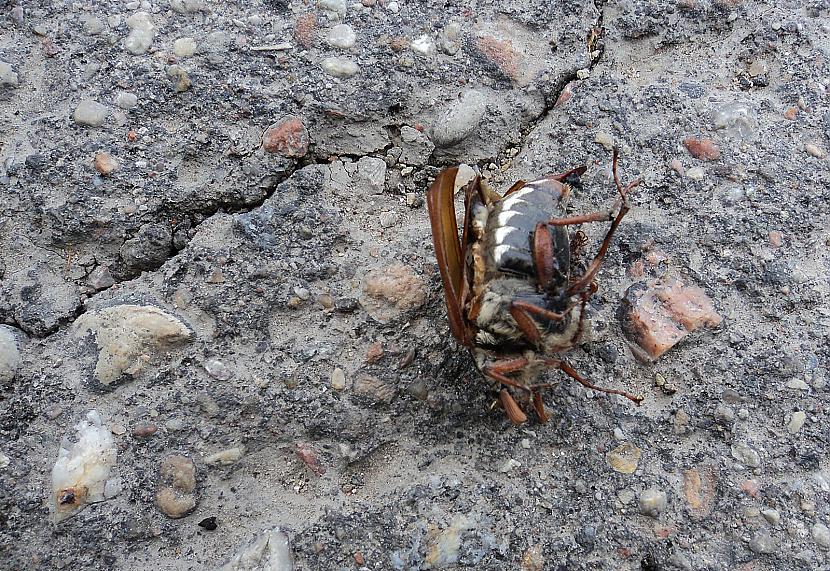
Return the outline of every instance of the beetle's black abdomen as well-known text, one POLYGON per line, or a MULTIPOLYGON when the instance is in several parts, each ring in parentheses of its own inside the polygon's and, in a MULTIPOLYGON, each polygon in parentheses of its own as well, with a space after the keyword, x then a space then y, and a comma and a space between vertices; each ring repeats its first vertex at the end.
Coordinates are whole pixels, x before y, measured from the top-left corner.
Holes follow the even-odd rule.
MULTIPOLYGON (((548 221, 560 213, 561 187, 550 184, 543 180, 529 184, 494 204, 493 211, 488 215, 484 239, 486 250, 492 261, 491 267, 500 272, 532 278, 536 276, 532 251, 533 237, 537 223, 548 221)), ((554 273, 553 286, 558 286, 567 282, 567 274, 570 261, 570 252, 568 236, 565 228, 546 226, 543 231, 549 232, 553 246, 553 263, 554 273)))

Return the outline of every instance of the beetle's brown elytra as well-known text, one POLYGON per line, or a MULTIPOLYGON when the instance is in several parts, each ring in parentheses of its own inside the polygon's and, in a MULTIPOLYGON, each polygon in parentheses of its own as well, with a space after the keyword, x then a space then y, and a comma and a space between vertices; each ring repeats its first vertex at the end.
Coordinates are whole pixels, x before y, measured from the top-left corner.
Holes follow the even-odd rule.
POLYGON ((596 289, 595 279, 616 230, 629 209, 628 194, 640 181, 636 180, 623 187, 617 173, 618 151, 615 147, 613 157, 613 174, 619 197, 609 211, 572 216, 564 216, 563 201, 570 189, 568 181, 585 173, 585 166, 530 182, 518 181, 501 197, 477 177, 465 186, 464 220, 460 238, 453 201, 457 168, 446 169, 439 174, 427 193, 427 201, 436 255, 444 289, 450 328, 458 342, 472 350, 479 370, 499 387, 499 401, 509 418, 517 424, 528 419, 510 393, 511 387, 529 397, 540 421, 547 421, 540 391, 550 385, 535 383, 539 373, 546 368, 557 368, 585 386, 598 391, 622 395, 637 403, 643 399, 626 392, 596 387, 558 357, 577 345, 585 326, 585 306, 596 289), (581 273, 575 274, 574 253, 585 246, 585 235, 578 231, 569 237, 567 226, 602 221, 611 222, 597 254, 581 273))

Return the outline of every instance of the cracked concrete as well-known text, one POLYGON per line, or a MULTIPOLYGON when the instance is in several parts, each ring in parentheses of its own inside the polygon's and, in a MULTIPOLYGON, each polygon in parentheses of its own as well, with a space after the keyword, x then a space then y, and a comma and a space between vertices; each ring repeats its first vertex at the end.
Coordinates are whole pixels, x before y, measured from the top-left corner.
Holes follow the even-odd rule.
MULTIPOLYGON (((245 545, 288 569, 820 569, 826 566, 830 510, 826 434, 830 256, 828 252, 828 9, 819 2, 648 1, 490 2, 257 0, 238 5, 210 0, 7 4, 0 6, 0 178, 0 372, 0 569, 200 569, 239 565, 245 545), (643 406, 588 392, 550 372, 549 423, 513 427, 493 405, 494 394, 449 334, 423 193, 442 166, 470 164, 499 192, 519 180, 588 165, 566 208, 574 214, 606 208, 615 195, 609 171, 612 146, 620 146, 622 178, 644 177, 598 279, 586 342, 566 356, 591 381, 644 395, 643 406), (653 363, 638 361, 617 316, 630 285, 672 275, 703 288, 724 320, 714 331, 696 331, 653 363), (116 443, 119 492, 57 524, 50 522, 51 472, 63 440, 91 410, 97 410, 116 443), (193 460, 195 485, 185 499, 194 512, 173 520, 155 506, 164 464, 177 455, 193 460), (78 323, 131 312, 166 316, 188 330, 187 343, 159 344, 150 329, 113 316, 95 335, 78 333, 78 323), (75 109, 86 98, 105 106, 106 115, 75 122, 75 109), (349 25, 355 39, 329 42, 335 26, 349 25), (95 380, 102 355, 118 374, 95 380), (326 58, 347 58, 337 69, 320 66, 326 58), (382 159, 367 176, 365 157, 382 159), (279 130, 286 116, 303 123, 279 130), (113 159, 100 170, 99 152, 113 159)), ((592 251, 603 231, 601 225, 583 225, 592 251)))

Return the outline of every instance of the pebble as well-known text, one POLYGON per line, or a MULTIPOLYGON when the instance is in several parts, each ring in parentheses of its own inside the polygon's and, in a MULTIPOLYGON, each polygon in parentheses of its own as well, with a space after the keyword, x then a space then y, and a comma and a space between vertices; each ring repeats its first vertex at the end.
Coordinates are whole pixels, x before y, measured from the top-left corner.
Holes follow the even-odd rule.
POLYGON ((623 325, 626 332, 645 352, 652 360, 656 360, 690 333, 701 327, 714 327, 721 323, 722 318, 715 310, 712 301, 701 288, 693 285, 687 285, 681 280, 672 276, 646 282, 637 282, 627 289, 623 303, 623 325))
POLYGON ((390 12, 395 14, 399 12, 400 7, 398 2, 394 1, 387 3, 386 9, 390 12))
POLYGON ((401 143, 401 154, 399 158, 400 162, 410 165, 416 165, 420 166, 426 164, 431 156, 435 146, 426 134, 410 126, 404 125, 400 129, 401 143))
POLYGON ((413 51, 422 55, 428 55, 435 50, 435 45, 429 35, 422 35, 411 42, 410 46, 413 51))
POLYGON ((91 503, 104 501, 116 495, 120 489, 120 482, 116 479, 110 479, 110 471, 115 467, 117 459, 117 447, 110 431, 104 424, 101 417, 97 411, 91 410, 75 427, 77 433, 74 443, 66 437, 61 443, 57 459, 51 473, 52 496, 51 511, 53 519, 57 523, 75 515, 91 503))
POLYGON ((287 116, 267 128, 263 134, 262 143, 265 152, 276 153, 288 158, 295 158, 304 157, 308 151, 309 141, 309 135, 306 127, 300 117, 287 116))
POLYGON ((830 549, 830 530, 825 524, 818 522, 812 526, 811 533, 813 538, 817 545, 823 549, 830 549))
POLYGON ((88 15, 83 15, 81 18, 84 28, 85 32, 90 35, 97 35, 101 33, 104 29, 104 24, 102 20, 94 16, 88 15))
POLYGON ((459 514, 454 517, 450 525, 436 536, 429 547, 425 559, 430 569, 438 569, 455 566, 459 559, 459 553, 462 538, 467 531, 474 529, 475 525, 475 521, 467 516, 459 514))
POLYGON ((767 554, 774 553, 776 549, 776 543, 769 533, 763 531, 759 531, 754 534, 749 543, 750 550, 758 554, 767 554))
POLYGON ((651 488, 642 492, 639 497, 639 505, 641 513, 646 516, 656 517, 667 508, 667 494, 663 491, 655 488, 651 488))
POLYGON ((792 121, 796 120, 798 113, 798 108, 796 107, 791 107, 787 109, 786 109, 784 113, 784 117, 788 120, 792 121))
POLYGON ((388 404, 392 402, 396 394, 396 388, 390 384, 373 377, 364 376, 358 379, 354 383, 354 392, 358 395, 365 397, 374 402, 378 402, 388 404))
POLYGON ((117 160, 113 156, 108 153, 100 150, 94 157, 94 168, 100 173, 105 176, 115 172, 120 166, 117 160))
POLYGON ((432 133, 432 140, 437 147, 448 147, 459 143, 473 134, 486 113, 486 97, 480 92, 473 90, 469 90, 459 99, 451 103, 439 114, 432 133))
POLYGON ((716 129, 723 130, 725 135, 733 139, 740 140, 750 140, 754 138, 757 125, 754 114, 747 104, 737 102, 733 102, 722 107, 714 112, 713 117, 713 122, 716 129))
POLYGON ((137 438, 147 438, 151 436, 157 432, 158 428, 156 424, 152 422, 148 421, 140 421, 134 425, 132 431, 132 435, 137 438))
POLYGON ((318 0, 317 6, 323 10, 329 11, 337 14, 342 17, 346 14, 347 10, 346 0, 318 0))
POLYGON ((337 366, 332 372, 330 381, 331 387, 335 390, 340 391, 344 390, 346 386, 346 382, 345 373, 343 369, 337 366))
POLYGON ((22 362, 22 358, 19 349, 19 344, 18 340, 20 332, 16 329, 6 325, 0 325, 0 389, 9 383, 14 379, 22 362))
POLYGON ((742 464, 750 468, 758 468, 761 464, 760 454, 756 451, 744 443, 737 443, 732 445, 731 450, 732 456, 742 464))
POLYGON ((138 98, 135 94, 128 92, 121 92, 116 96, 115 103, 119 108, 127 110, 132 109, 136 107, 138 103, 138 98))
POLYGON ((683 490, 692 518, 698 520, 708 517, 713 511, 715 502, 717 487, 717 479, 715 470, 710 466, 705 465, 698 468, 694 468, 684 471, 683 476, 683 490))
POLYGON ((423 279, 415 273, 411 267, 399 263, 395 263, 384 268, 370 271, 364 279, 363 290, 366 295, 364 306, 374 318, 384 322, 401 311, 406 311, 422 306, 426 300, 426 285, 423 279))
POLYGON ((442 29, 439 40, 439 47, 442 52, 448 55, 455 55, 461 49, 462 43, 462 25, 458 22, 451 22, 442 29))
POLYGON ((12 87, 17 87, 19 84, 19 77, 10 64, 0 60, 0 86, 12 87))
POLYGON ((608 133, 604 131, 598 131, 595 136, 594 142, 601 145, 607 150, 612 150, 614 145, 613 137, 608 133))
POLYGON ((475 43, 475 47, 482 57, 488 61, 494 66, 504 75, 508 78, 517 83, 525 83, 526 78, 522 76, 524 62, 521 53, 516 50, 510 40, 504 40, 488 35, 483 35, 476 38, 475 43))
POLYGON ((686 173, 687 177, 693 180, 702 180, 705 175, 704 170, 700 167, 690 167, 686 173))
POLYGON ((326 42, 333 47, 344 49, 350 49, 356 44, 356 35, 352 27, 347 24, 340 24, 331 28, 327 36, 326 42))
POLYGON ((773 509, 766 509, 761 511, 761 514, 769 524, 773 526, 777 526, 780 522, 781 518, 780 514, 777 510, 773 509))
POLYGON ((161 463, 159 473, 159 483, 155 497, 155 502, 160 511, 172 519, 177 519, 183 517, 195 509, 196 505, 196 468, 193 460, 186 456, 177 454, 166 457, 161 463))
POLYGON ((153 25, 150 16, 147 12, 136 12, 126 19, 126 24, 131 30, 124 42, 124 46, 127 51, 134 55, 141 55, 147 52, 152 44, 155 33, 153 25))
POLYGON ((688 137, 682 142, 692 156, 704 161, 714 160, 720 157, 720 151, 716 144, 711 139, 688 137))
POLYGON ((395 212, 382 212, 379 216, 379 222, 382 228, 386 228, 385 229, 393 227, 397 221, 397 216, 395 212))
POLYGON ((173 45, 173 51, 176 56, 180 58, 185 58, 193 56, 196 50, 197 45, 195 39, 191 37, 184 37, 176 40, 173 45))
POLYGON ((502 465, 499 469, 499 472, 504 473, 508 473, 517 468, 522 466, 521 462, 511 458, 508 458, 502 465))
POLYGON ((795 434, 800 431, 804 424, 806 420, 807 416, 805 412, 801 411, 797 411, 792 414, 789 422, 787 426, 787 429, 790 434, 795 434))
POLYGON ((218 380, 223 381, 229 380, 232 376, 232 372, 224 363, 217 359, 208 359, 203 364, 205 371, 212 377, 218 380))
POLYGON ((780 248, 783 244, 784 238, 783 234, 779 231, 774 230, 769 232, 768 237, 769 244, 774 248, 780 248))
POLYGON ((1 452, 0 453, 0 469, 3 469, 7 467, 11 464, 11 459, 5 454, 1 452))
POLYGON ((768 74, 768 67, 765 61, 760 59, 757 59, 750 65, 748 71, 751 77, 756 77, 768 74))
POLYGON ((792 378, 786 383, 786 387, 791 389, 798 390, 802 390, 806 391, 810 388, 808 384, 803 380, 799 378, 792 378))
POLYGON ((613 470, 620 473, 631 474, 635 472, 642 454, 642 450, 630 442, 624 442, 606 454, 606 460, 613 470))
POLYGON ((299 16, 296 21, 294 31, 294 37, 300 45, 307 49, 313 47, 315 41, 317 25, 317 16, 312 12, 308 12, 299 16))
POLYGON ((97 127, 102 125, 108 116, 110 112, 109 108, 91 99, 84 99, 79 103, 74 112, 73 118, 76 124, 93 127, 97 127))
POLYGON ((387 168, 386 162, 382 158, 367 156, 358 159, 356 175, 358 187, 358 192, 366 190, 370 194, 382 194, 384 190, 387 168))
POLYGON ((812 143, 806 143, 804 146, 804 151, 811 156, 820 159, 824 159, 827 155, 825 151, 816 145, 812 143))
POLYGON ((339 78, 349 78, 357 74, 360 68, 353 60, 343 57, 329 57, 322 60, 320 64, 323 70, 330 75, 339 78))
POLYGON ((99 351, 98 357, 94 372, 94 378, 100 383, 108 385, 121 378, 124 374, 135 376, 155 357, 167 352, 180 345, 192 340, 192 332, 183 322, 170 314, 154 306, 143 306, 124 304, 85 313, 74 322, 70 329, 75 336, 85 339, 89 331, 94 332, 99 351))
POLYGON ((369 345, 366 352, 365 358, 366 362, 371 364, 379 361, 384 356, 384 352, 383 345, 380 340, 369 345))
POLYGON ((204 458, 205 463, 209 465, 230 465, 240 460, 245 452, 245 447, 233 447, 219 451, 204 458))
POLYGON ((253 541, 243 546, 220 567, 217 571, 293 571, 294 564, 288 538, 278 527, 263 532, 256 536, 253 541))

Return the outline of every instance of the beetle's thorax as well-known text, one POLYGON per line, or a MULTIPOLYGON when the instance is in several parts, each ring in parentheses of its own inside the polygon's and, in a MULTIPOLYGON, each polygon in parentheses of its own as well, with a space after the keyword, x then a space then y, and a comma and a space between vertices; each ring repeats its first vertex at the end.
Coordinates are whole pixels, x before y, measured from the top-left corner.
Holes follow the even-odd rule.
POLYGON ((581 308, 566 295, 570 256, 567 232, 561 226, 546 227, 542 230, 550 232, 554 247, 552 264, 556 271, 555 280, 545 291, 541 291, 537 280, 531 245, 532 236, 537 224, 548 220, 561 212, 561 201, 567 190, 567 186, 544 179, 529 184, 500 200, 485 205, 476 197, 472 204, 470 231, 472 245, 467 263, 473 278, 471 300, 467 308, 467 315, 476 327, 476 346, 503 351, 518 352, 534 349, 547 354, 568 351, 577 341, 581 308), (542 337, 538 344, 532 343, 518 326, 510 311, 511 302, 519 300, 565 315, 561 321, 552 321, 533 315, 533 320, 542 337))

